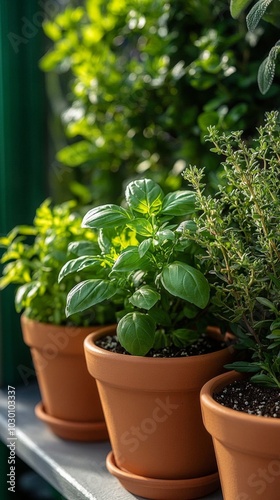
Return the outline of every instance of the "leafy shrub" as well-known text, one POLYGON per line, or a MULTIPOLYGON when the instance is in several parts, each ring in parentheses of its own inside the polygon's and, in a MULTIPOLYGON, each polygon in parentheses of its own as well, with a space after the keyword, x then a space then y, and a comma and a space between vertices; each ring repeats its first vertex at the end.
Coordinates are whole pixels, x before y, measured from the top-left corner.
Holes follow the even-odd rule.
POLYGON ((255 49, 261 34, 259 30, 243 41, 247 30, 244 18, 237 23, 232 17, 227 2, 210 0, 190 1, 175 0, 169 4, 164 0, 93 1, 84 0, 80 2, 72 1, 66 9, 44 25, 45 32, 52 41, 52 48, 41 61, 41 68, 52 75, 57 71, 63 83, 63 92, 67 91, 67 109, 62 113, 68 144, 56 153, 61 168, 76 169, 77 177, 70 185, 71 192, 82 202, 97 204, 120 199, 125 184, 130 180, 144 176, 152 178, 166 191, 181 188, 181 172, 188 163, 207 164, 207 181, 210 189, 217 184, 218 161, 212 157, 204 140, 208 125, 216 125, 223 130, 243 129, 248 138, 261 121, 264 110, 275 109, 280 87, 274 84, 264 99, 259 92, 256 81, 257 69, 270 43, 270 34, 265 33, 255 49))
MULTIPOLYGON (((79 255, 93 247, 96 241, 96 236, 89 230, 81 228, 82 214, 78 211, 74 200, 59 205, 51 206, 51 200, 47 198, 37 209, 33 225, 29 226, 24 225, 13 228, 7 235, 0 238, 0 246, 5 249, 0 262, 3 266, 2 274, 0 278, 0 291, 12 284, 16 285, 15 304, 17 313, 24 312, 27 317, 42 322, 56 324, 72 324, 81 326, 100 324, 110 321, 110 313, 114 321, 114 311, 111 305, 92 309, 89 313, 75 314, 66 320, 65 307, 67 294, 73 283, 73 280, 65 280, 63 284, 58 284, 57 280, 61 267, 70 259, 77 255, 77 244, 79 248, 79 255)), ((83 277, 82 273, 76 273, 74 281, 78 282, 83 277)))

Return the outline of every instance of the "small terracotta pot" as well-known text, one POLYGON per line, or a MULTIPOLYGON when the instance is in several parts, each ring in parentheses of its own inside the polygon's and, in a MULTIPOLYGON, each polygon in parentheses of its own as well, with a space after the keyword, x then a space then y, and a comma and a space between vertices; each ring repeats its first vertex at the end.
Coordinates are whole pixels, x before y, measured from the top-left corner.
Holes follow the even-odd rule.
POLYGON ((78 327, 60 326, 37 322, 21 315, 21 323, 24 341, 30 348, 33 362, 36 373, 42 400, 35 408, 36 415, 47 424, 56 435, 65 439, 88 441, 102 440, 109 439, 99 396, 95 381, 89 374, 87 369, 84 355, 83 342, 86 336, 97 327, 78 327))
POLYGON ((109 327, 89 335, 84 341, 86 360, 89 372, 96 379, 112 446, 113 453, 107 456, 107 466, 110 472, 119 478, 124 487, 133 493, 148 498, 180 499, 197 498, 216 490, 219 485, 215 456, 211 439, 203 426, 199 401, 199 393, 203 384, 215 374, 223 372, 223 365, 231 360, 233 349, 228 348, 209 354, 184 358, 153 358, 116 354, 96 346, 95 341, 103 335, 115 335, 115 328, 109 327))
POLYGON ((203 419, 206 429, 212 436, 216 454, 224 500, 280 500, 280 419, 268 417, 261 417, 234 410, 223 406, 215 401, 212 396, 214 392, 218 391, 235 380, 245 376, 236 372, 232 371, 216 377, 206 383, 201 390, 201 403, 203 419))

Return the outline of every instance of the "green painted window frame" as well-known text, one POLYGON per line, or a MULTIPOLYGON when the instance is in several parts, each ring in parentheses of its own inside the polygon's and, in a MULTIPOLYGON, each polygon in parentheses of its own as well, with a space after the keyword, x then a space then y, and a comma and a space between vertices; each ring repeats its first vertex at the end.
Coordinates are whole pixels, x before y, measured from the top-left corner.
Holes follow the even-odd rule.
MULTIPOLYGON (((26 2, 16 1, 11 5, 11 0, 1 0, 0 5, 0 153, 0 234, 4 235, 18 224, 31 223, 37 207, 47 195, 46 136, 47 138, 46 105, 44 75, 37 65, 45 50, 45 39, 42 29, 44 10, 44 0, 34 0, 26 2)), ((12 385, 21 382, 18 369, 19 364, 31 365, 29 351, 22 341, 19 316, 14 309, 14 290, 8 289, 0 292, 0 386, 8 384, 12 385)))
MULTIPOLYGON (((1 0, 0 5, 0 234, 4 235, 18 224, 32 223, 36 209, 47 195, 47 135, 45 78, 37 63, 45 51, 45 38, 43 34, 42 26, 45 4, 50 0, 13 1, 11 6, 11 0, 1 0)), ((22 365, 33 369, 29 350, 22 340, 19 315, 14 310, 14 290, 9 288, 0 293, 0 386, 23 384, 18 368, 22 365)), ((0 442, 0 463, 3 474, 0 484, 0 497, 4 500, 9 498, 6 481, 7 457, 7 448, 0 442)))

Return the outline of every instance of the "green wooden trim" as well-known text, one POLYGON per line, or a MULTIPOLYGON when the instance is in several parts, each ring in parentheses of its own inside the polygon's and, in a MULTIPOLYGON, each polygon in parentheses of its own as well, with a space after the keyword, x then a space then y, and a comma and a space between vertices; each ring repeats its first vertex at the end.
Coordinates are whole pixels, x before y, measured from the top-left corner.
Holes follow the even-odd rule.
MULTIPOLYGON (((1 442, 0 443, 0 468, 1 472, 0 477, 0 487, 1 499, 4 500, 8 500, 8 499, 7 482, 6 484, 8 468, 7 466, 8 454, 6 446, 1 442)), ((11 496, 8 497, 11 498, 11 496)))
MULTIPOLYGON (((46 115, 44 76, 38 67, 38 61, 45 51, 43 34, 41 26, 43 15, 42 1, 22 2, 13 2, 12 9, 10 0, 1 0, 0 5, 0 235, 5 234, 17 224, 31 223, 37 207, 47 195, 46 168, 45 159, 46 115)), ((14 384, 21 381, 17 367, 21 364, 31 366, 29 351, 22 341, 19 318, 14 309, 14 291, 9 289, 0 293, 0 368, 0 384, 14 384)))

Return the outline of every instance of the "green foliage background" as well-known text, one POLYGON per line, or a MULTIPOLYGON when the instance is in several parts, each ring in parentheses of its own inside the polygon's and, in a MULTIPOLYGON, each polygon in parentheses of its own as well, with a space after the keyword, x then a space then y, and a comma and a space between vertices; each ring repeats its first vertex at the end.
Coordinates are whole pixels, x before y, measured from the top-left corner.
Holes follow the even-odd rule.
POLYGON ((66 9, 44 25, 45 32, 51 41, 50 50, 41 61, 41 68, 48 73, 49 93, 57 113, 53 116, 56 159, 56 180, 54 188, 58 201, 62 198, 76 197, 82 204, 95 204, 118 201, 122 195, 125 186, 130 180, 141 177, 152 177, 165 191, 179 189, 183 181, 181 173, 189 163, 205 166, 209 191, 216 187, 220 165, 203 139, 209 125, 217 125, 222 131, 243 129, 248 140, 263 120, 264 112, 279 107, 280 92, 277 78, 265 96, 261 95, 257 82, 258 67, 271 46, 271 38, 278 30, 272 26, 265 32, 260 26, 254 33, 248 33, 244 15, 237 20, 231 17, 228 0, 175 0, 169 3, 164 0, 84 0, 70 2, 66 9), (64 135, 59 128, 58 115, 62 120, 64 135))

